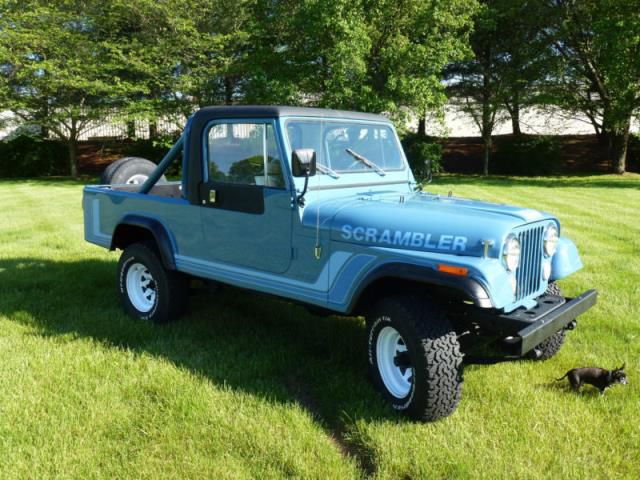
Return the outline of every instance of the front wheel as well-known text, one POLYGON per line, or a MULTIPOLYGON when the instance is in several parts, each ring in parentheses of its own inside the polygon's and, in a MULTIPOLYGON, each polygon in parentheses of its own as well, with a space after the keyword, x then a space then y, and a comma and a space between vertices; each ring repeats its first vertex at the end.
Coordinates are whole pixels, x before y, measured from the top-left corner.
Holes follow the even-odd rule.
POLYGON ((462 388, 462 357, 456 335, 444 312, 435 304, 412 295, 399 295, 379 300, 367 318, 368 356, 370 373, 374 383, 395 410, 402 411, 417 420, 432 421, 448 416, 455 410, 460 400, 462 388))
POLYGON ((159 324, 165 323, 178 317, 186 306, 188 285, 184 277, 178 272, 167 270, 152 247, 144 244, 132 244, 123 251, 118 264, 118 288, 125 311, 133 317, 159 324))

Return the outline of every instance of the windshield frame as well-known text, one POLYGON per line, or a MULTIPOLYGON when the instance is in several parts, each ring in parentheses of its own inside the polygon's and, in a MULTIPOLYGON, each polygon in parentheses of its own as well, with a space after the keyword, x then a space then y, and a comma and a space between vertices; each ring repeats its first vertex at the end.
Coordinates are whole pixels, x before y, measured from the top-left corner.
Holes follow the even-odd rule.
MULTIPOLYGON (((320 124, 325 123, 343 124, 346 123, 368 127, 384 127, 390 130, 393 140, 395 146, 398 150, 402 166, 398 168, 384 168, 384 172, 405 172, 408 168, 408 162, 403 149, 396 130, 394 126, 391 122, 368 120, 333 117, 321 118, 315 117, 293 116, 285 118, 283 132, 287 147, 291 152, 293 151, 288 127, 291 122, 297 122, 316 123, 320 124)), ((366 167, 360 169, 350 170, 337 170, 332 166, 324 164, 332 169, 341 176, 345 175, 373 173, 377 175, 374 169, 366 167)), ((318 174, 329 177, 331 175, 317 171, 318 174)), ((326 140, 322 138, 323 148, 325 148, 326 140)))

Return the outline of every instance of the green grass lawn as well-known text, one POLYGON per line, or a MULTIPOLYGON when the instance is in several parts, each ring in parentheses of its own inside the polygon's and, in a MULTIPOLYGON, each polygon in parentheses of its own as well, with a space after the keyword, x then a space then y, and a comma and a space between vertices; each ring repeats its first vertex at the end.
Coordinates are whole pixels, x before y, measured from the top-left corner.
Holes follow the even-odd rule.
POLYGON ((433 424, 416 424, 390 411, 367 381, 363 319, 309 316, 301 307, 231 289, 198 291, 191 299, 189 314, 179 322, 161 328, 131 320, 122 313, 114 284, 117 255, 83 242, 81 184, 68 181, 0 181, 0 478, 329 478, 629 478, 640 477, 640 175, 545 179, 491 179, 445 176, 426 190, 537 208, 558 214, 565 234, 578 244, 586 268, 560 284, 569 296, 594 287, 601 291, 598 305, 584 316, 558 356, 544 363, 524 361, 466 368, 462 402, 453 416, 433 424), (553 380, 575 366, 598 365, 609 369, 626 361, 630 385, 610 389, 603 398, 588 386, 577 396, 553 380))

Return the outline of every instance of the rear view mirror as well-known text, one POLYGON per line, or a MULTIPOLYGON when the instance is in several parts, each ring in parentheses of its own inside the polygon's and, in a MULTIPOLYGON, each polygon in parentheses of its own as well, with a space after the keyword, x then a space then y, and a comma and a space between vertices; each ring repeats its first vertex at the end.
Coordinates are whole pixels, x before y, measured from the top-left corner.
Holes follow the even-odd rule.
POLYGON ((294 177, 308 177, 316 175, 316 152, 312 149, 295 149, 292 154, 292 173, 294 177))

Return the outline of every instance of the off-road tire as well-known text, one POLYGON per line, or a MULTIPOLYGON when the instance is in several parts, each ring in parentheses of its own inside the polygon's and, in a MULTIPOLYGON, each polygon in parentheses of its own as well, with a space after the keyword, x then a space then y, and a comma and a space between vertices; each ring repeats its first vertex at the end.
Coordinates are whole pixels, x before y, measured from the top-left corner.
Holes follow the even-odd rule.
MULTIPOLYGON (((104 185, 113 185, 133 183, 141 184, 144 179, 149 177, 155 169, 157 165, 149 160, 138 157, 125 157, 114 162, 107 167, 102 174, 99 182, 104 185)), ((162 176, 159 182, 166 182, 166 178, 162 176)))
POLYGON ((132 158, 137 158, 135 157, 125 157, 111 163, 107 167, 102 173, 99 180, 99 184, 106 185, 111 184, 111 180, 116 169, 126 161, 132 158))
MULTIPOLYGON (((533 351, 529 353, 529 357, 535 360, 543 361, 551 358, 559 352, 565 341, 565 330, 563 329, 557 332, 535 347, 533 351), (536 357, 536 349, 540 353, 536 357)), ((554 282, 549 283, 545 293, 558 296, 563 295, 560 287, 554 282)))
POLYGON ((158 324, 162 324, 177 319, 186 309, 189 283, 186 277, 179 272, 166 269, 153 246, 140 243, 136 243, 125 248, 118 263, 117 272, 117 286, 124 309, 130 315, 136 318, 158 324), (129 278, 129 271, 132 267, 140 270, 140 265, 146 268, 147 273, 151 276, 153 284, 149 287, 155 290, 154 300, 149 302, 149 308, 141 309, 135 306, 134 295, 129 290, 130 283, 129 278))
POLYGON ((460 402, 463 380, 462 376, 463 360, 456 334, 442 309, 434 302, 409 294, 401 294, 385 298, 377 302, 367 316, 368 363, 371 377, 374 384, 393 408, 419 421, 434 421, 452 414, 460 402), (406 347, 413 371, 413 376, 409 392, 402 398, 395 396, 387 387, 381 375, 378 360, 378 339, 383 329, 389 325, 399 333, 406 347))

